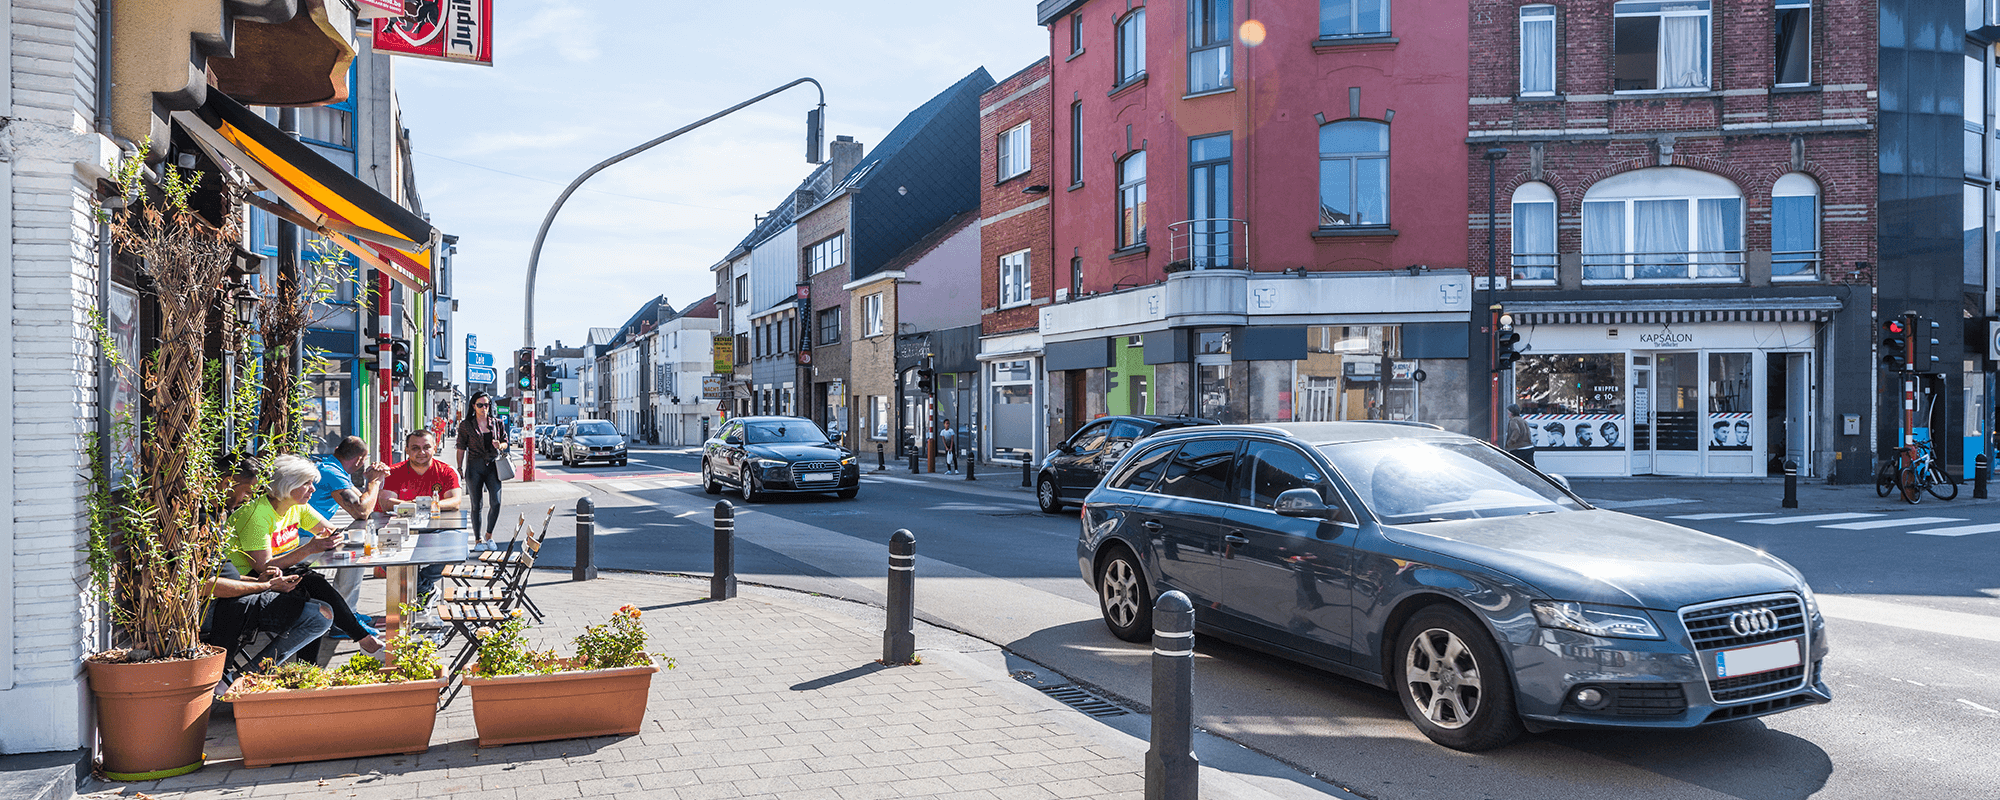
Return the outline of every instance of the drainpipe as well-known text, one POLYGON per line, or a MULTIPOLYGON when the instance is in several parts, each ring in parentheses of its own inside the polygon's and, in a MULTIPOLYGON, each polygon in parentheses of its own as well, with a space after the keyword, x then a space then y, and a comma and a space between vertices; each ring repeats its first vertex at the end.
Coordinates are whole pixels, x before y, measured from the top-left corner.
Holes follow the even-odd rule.
MULTIPOLYGON (((95 126, 97 131, 107 138, 112 136, 111 113, 112 34, 113 0, 97 0, 97 104, 95 126)), ((114 455, 111 444, 112 426, 112 396, 113 374, 110 357, 100 338, 97 362, 97 409, 96 432, 102 466, 108 477, 114 455)), ((98 263, 97 310, 107 325, 109 320, 110 288, 114 267, 111 228, 108 219, 101 215, 97 228, 98 240, 97 257, 98 263)), ((100 646, 109 646, 113 634, 107 598, 99 598, 95 639, 100 646)))

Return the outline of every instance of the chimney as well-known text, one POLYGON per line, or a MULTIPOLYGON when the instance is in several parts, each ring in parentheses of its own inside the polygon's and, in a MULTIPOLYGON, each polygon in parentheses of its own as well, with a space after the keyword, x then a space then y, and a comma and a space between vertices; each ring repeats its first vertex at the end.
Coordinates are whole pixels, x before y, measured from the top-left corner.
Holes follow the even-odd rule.
POLYGON ((863 145, 847 135, 839 135, 831 145, 830 150, 831 173, 837 181, 845 178, 863 158, 863 145))

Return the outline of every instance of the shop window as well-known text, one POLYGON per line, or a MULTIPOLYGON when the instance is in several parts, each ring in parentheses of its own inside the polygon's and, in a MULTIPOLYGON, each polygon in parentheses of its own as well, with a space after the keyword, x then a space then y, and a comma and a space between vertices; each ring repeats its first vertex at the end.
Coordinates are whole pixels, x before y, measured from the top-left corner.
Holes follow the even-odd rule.
POLYGON ((1555 92, 1555 67, 1556 13, 1553 5, 1530 5, 1521 7, 1519 14, 1520 46, 1519 82, 1520 94, 1528 96, 1552 96, 1555 92))
POLYGON ((1625 353, 1529 354, 1522 356, 1514 367, 1515 397, 1538 451, 1590 451, 1623 450, 1635 434, 1628 421, 1626 400, 1625 353))
POLYGON ((1686 168, 1664 167, 1631 171, 1603 180, 1586 191, 1583 203, 1583 276, 1586 281, 1740 281, 1743 263, 1741 193, 1734 183, 1723 177, 1686 168))
POLYGON ((1512 202, 1512 230, 1513 280, 1522 283, 1553 283, 1556 279, 1557 256, 1556 245, 1556 195, 1547 184, 1529 183, 1515 189, 1512 202))
POLYGON ((1343 120, 1320 126, 1320 227, 1386 226, 1388 222, 1386 213, 1389 188, 1387 184, 1389 151, 1389 124, 1368 120, 1343 120))
POLYGON ((1798 172, 1783 176, 1774 184, 1772 194, 1772 278, 1809 280, 1818 277, 1819 251, 1819 185, 1811 178, 1798 172))
POLYGON ((1620 91, 1683 91, 1707 89, 1709 85, 1710 37, 1710 0, 1628 0, 1613 4, 1615 90, 1620 91))
POLYGON ((991 388, 989 428, 993 458, 1032 460, 1034 454, 1035 432, 1037 417, 1035 410, 1035 369, 1032 360, 994 361, 990 366, 989 383, 991 388))
POLYGON ((1397 378, 1395 363, 1400 360, 1400 340, 1398 326, 1315 326, 1307 328, 1307 358, 1297 363, 1290 418, 1299 421, 1328 421, 1382 419, 1415 420, 1417 383, 1407 377, 1397 378))

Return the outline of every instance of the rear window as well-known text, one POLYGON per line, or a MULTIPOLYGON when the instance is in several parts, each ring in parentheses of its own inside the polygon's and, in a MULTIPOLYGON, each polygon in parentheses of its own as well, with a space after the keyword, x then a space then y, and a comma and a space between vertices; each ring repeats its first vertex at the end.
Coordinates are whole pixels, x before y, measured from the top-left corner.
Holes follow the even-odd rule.
POLYGON ((1110 488, 1143 492, 1150 491, 1157 480, 1165 472, 1166 466, 1177 449, 1170 445, 1156 448, 1140 454, 1125 464, 1118 474, 1114 475, 1109 482, 1110 488))
POLYGON ((1209 439, 1184 443, 1168 466, 1158 491, 1164 494, 1198 500, 1228 502, 1229 477, 1234 468, 1237 441, 1233 439, 1209 439))

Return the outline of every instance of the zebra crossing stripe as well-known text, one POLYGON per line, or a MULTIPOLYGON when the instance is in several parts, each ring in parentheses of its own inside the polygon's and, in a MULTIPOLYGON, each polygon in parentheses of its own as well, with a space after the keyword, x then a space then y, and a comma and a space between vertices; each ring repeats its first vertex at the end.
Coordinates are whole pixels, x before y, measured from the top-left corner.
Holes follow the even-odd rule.
POLYGON ((1869 518, 1882 516, 1881 514, 1851 512, 1843 513, 1780 517, 1762 519, 1744 520, 1746 524, 1756 524, 1773 525, 1869 518))
POLYGON ((1726 513, 1705 513, 1669 516, 1668 519, 1697 520, 1695 521, 1728 519, 1762 516, 1769 516, 1772 512, 1730 512, 1726 513))
POLYGON ((1909 525, 1920 525, 1966 521, 1962 518, 1916 517, 1912 518, 1893 518, 1817 526, 1823 528, 1849 530, 1868 530, 1909 525))
POLYGON ((1912 531, 1908 533, 1923 535, 1955 537, 1984 533, 2000 532, 2000 524, 1960 526, 1912 531))

